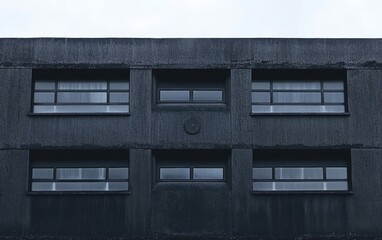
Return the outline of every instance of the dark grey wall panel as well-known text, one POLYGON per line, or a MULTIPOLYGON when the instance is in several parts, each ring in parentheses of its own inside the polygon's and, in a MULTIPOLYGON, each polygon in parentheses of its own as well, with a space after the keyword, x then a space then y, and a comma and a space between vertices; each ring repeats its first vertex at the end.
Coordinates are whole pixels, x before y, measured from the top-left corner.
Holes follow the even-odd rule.
POLYGON ((29 224, 29 200, 26 195, 28 183, 28 151, 12 150, 0 150, 0 211, 0 239, 4 236, 21 236, 28 232, 29 224))
POLYGON ((102 66, 108 65, 118 67, 133 67, 137 66, 151 68, 172 67, 230 67, 235 66, 240 68, 245 67, 304 67, 317 66, 363 68, 374 68, 382 66, 382 39, 251 39, 63 39, 48 38, 44 39, 0 39, 0 62, 2 67, 10 67, 15 66, 22 67, 59 66, 70 65, 80 67, 90 64, 102 66))
POLYGON ((225 147, 230 145, 231 140, 230 115, 229 111, 177 111, 159 110, 152 113, 152 140, 154 147, 167 148, 202 148, 225 147), (191 135, 186 132, 184 128, 185 122, 191 118, 196 119, 200 124, 200 130, 198 134, 191 135))

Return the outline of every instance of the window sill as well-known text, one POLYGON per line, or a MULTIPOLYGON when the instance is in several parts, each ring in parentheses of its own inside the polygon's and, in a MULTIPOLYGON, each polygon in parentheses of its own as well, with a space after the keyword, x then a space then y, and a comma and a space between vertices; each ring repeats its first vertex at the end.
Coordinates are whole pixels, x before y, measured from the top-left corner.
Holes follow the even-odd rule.
POLYGON ((350 113, 348 112, 344 112, 346 113, 252 113, 249 115, 254 116, 336 116, 345 117, 350 116, 350 113))
POLYGON ((111 192, 103 191, 63 191, 59 192, 37 191, 29 191, 28 190, 27 195, 33 196, 52 195, 129 195, 132 193, 129 191, 115 191, 111 192))
POLYGON ((251 191, 251 194, 256 195, 354 195, 354 192, 350 191, 251 191))
POLYGON ((27 115, 32 116, 129 116, 132 114, 128 113, 30 113, 27 115))
POLYGON ((227 104, 223 103, 202 103, 198 104, 192 103, 155 103, 153 107, 153 111, 202 111, 206 110, 207 111, 228 111, 230 110, 227 104))

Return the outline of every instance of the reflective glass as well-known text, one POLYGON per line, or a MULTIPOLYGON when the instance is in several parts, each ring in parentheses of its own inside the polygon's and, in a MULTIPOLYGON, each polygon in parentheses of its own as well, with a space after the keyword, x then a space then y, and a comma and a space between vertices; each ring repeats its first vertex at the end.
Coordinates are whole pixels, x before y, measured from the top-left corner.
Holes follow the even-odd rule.
POLYGON ((254 180, 255 179, 260 179, 258 180, 265 179, 272 179, 272 168, 253 168, 252 175, 254 180))
POLYGON ((53 81, 36 81, 35 84, 35 90, 54 90, 55 88, 55 82, 53 81))
POLYGON ((55 191, 107 191, 107 182, 56 182, 55 185, 55 191))
POLYGON ((296 168, 288 167, 286 168, 275 168, 275 178, 278 179, 323 179, 323 168, 296 168))
POLYGON ((108 190, 111 191, 128 191, 129 189, 129 183, 127 182, 108 182, 108 190))
POLYGON ((275 187, 274 184, 274 182, 253 182, 253 190, 256 191, 273 191, 275 187))
POLYGON ((42 106, 36 106, 38 105, 34 106, 34 112, 37 113, 105 113, 109 112, 116 113, 122 113, 129 112, 129 105, 64 105, 42 106))
POLYGON ((61 90, 106 90, 107 88, 107 82, 105 81, 90 82, 72 81, 59 81, 58 84, 58 89, 61 90))
POLYGON ((344 93, 339 93, 325 92, 324 95, 324 102, 327 103, 344 103, 344 93))
POLYGON ((223 101, 223 92, 220 90, 213 91, 211 90, 194 90, 193 93, 193 100, 196 101, 216 101, 220 102, 223 101))
POLYGON ((160 179, 165 180, 181 180, 190 179, 190 168, 160 168, 160 179))
POLYGON ((325 190, 324 183, 325 182, 275 182, 275 190, 278 191, 278 190, 283 191, 320 191, 325 190))
POLYGON ((273 89, 276 90, 319 90, 321 89, 321 85, 319 81, 274 81, 273 84, 273 89))
POLYGON ((105 168, 57 168, 56 171, 56 179, 65 180, 69 180, 90 179, 96 179, 98 180, 107 178, 106 177, 106 172, 105 168))
POLYGON ((171 90, 161 90, 160 93, 160 101, 189 101, 190 99, 190 93, 189 91, 171 90))
POLYGON ((106 103, 107 99, 107 97, 106 93, 102 92, 58 92, 57 95, 57 102, 60 103, 106 103))
POLYGON ((110 102, 113 103, 128 103, 129 101, 129 93, 127 92, 111 92, 110 95, 110 102))
POLYGON ((223 180, 224 178, 224 172, 223 168, 194 168, 193 171, 193 178, 197 180, 223 180))
POLYGON ((327 167, 326 170, 326 178, 329 179, 347 179, 347 167, 327 167))
POLYGON ((268 81, 254 81, 256 82, 252 82, 252 90, 269 90, 270 88, 270 82, 268 81))
POLYGON ((53 179, 54 174, 53 173, 53 168, 33 168, 32 171, 32 179, 53 179))
POLYGON ((331 182, 326 182, 325 185, 325 190, 334 191, 348 190, 348 185, 347 181, 335 181, 331 182))
POLYGON ((111 81, 110 84, 110 90, 129 90, 129 82, 123 82, 115 81, 111 81))
POLYGON ((34 95, 34 102, 37 103, 54 103, 55 99, 55 94, 52 92, 35 92, 34 95))
POLYGON ((32 182, 31 186, 31 190, 34 191, 55 191, 55 183, 53 182, 32 182))
POLYGON ((343 113, 345 110, 344 105, 311 105, 313 106, 305 105, 304 106, 298 105, 288 105, 284 106, 278 105, 253 105, 252 108, 252 112, 255 113, 323 113, 327 112, 330 113, 343 113))
POLYGON ((128 168, 109 168, 109 179, 125 179, 127 180, 129 176, 128 175, 129 171, 128 173, 128 168))
POLYGON ((321 101, 321 93, 317 92, 274 92, 273 95, 273 102, 276 103, 320 103, 321 101))
POLYGON ((342 81, 324 81, 323 84, 324 90, 344 90, 344 82, 342 81))
POLYGON ((252 103, 270 103, 270 93, 268 92, 252 92, 252 103))

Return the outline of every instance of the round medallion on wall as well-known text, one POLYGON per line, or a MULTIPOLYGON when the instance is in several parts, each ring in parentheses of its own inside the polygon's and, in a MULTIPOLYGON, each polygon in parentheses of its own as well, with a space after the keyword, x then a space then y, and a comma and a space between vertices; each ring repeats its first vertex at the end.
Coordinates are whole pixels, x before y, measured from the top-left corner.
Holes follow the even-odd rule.
POLYGON ((188 134, 192 135, 196 134, 200 131, 201 125, 200 121, 198 119, 194 118, 189 118, 191 119, 186 120, 184 125, 184 129, 188 134))

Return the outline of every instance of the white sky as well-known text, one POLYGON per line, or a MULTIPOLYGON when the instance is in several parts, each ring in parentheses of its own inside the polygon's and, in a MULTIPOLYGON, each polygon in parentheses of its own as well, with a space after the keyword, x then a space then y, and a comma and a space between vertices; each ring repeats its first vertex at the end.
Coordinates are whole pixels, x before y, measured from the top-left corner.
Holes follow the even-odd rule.
POLYGON ((382 0, 0 0, 0 37, 151 37, 160 38, 183 37, 264 37, 349 38, 382 38, 382 0))

